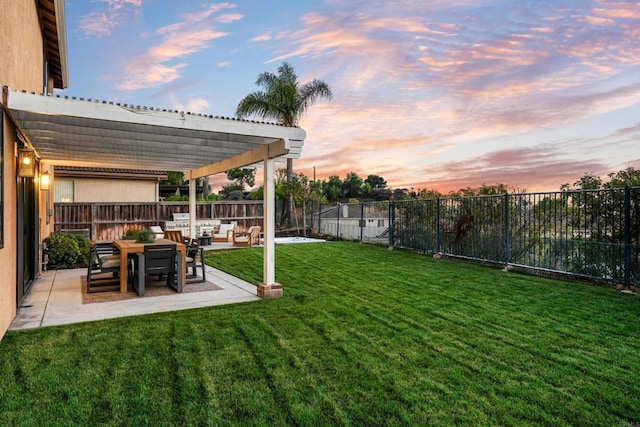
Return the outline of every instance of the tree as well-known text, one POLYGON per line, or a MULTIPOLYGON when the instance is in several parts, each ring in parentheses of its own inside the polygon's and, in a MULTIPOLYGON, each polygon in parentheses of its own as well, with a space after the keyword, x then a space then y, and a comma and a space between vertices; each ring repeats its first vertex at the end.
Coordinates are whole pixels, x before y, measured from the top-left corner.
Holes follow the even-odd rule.
POLYGON ((232 181, 236 184, 241 185, 243 190, 246 183, 249 187, 253 187, 255 183, 255 169, 244 169, 236 168, 238 169, 233 169, 226 172, 227 178, 232 181))
POLYGON ((335 176, 330 176, 327 182, 323 183, 323 193, 327 199, 327 200, 332 201, 337 201, 342 195, 342 181, 339 177, 334 175, 335 176))
MULTIPOLYGON (((319 100, 324 99, 330 100, 333 96, 330 86, 322 80, 314 80, 304 84, 300 83, 293 67, 285 61, 278 69, 278 75, 269 72, 265 72, 259 75, 255 85, 265 88, 265 91, 256 91, 243 98, 237 106, 236 115, 240 118, 251 116, 258 116, 264 119, 274 119, 287 126, 297 126, 300 118, 305 114, 309 107, 319 100)), ((287 159, 287 183, 291 184, 293 169, 292 159, 287 159)), ((291 205, 293 196, 291 194, 289 198, 291 205)))
POLYGON ((382 177, 378 175, 368 175, 366 179, 364 181, 365 183, 370 185, 372 190, 375 189, 379 189, 386 188, 387 184, 386 180, 382 177))
POLYGON ((628 167, 630 168, 613 173, 608 174, 609 182, 605 183, 604 188, 621 188, 627 186, 640 186, 640 170, 637 170, 632 167, 628 167))
POLYGON ((349 172, 346 176, 342 184, 342 198, 360 198, 363 193, 363 180, 354 172, 349 172))
POLYGON ((160 184, 174 185, 186 185, 186 183, 185 176, 183 172, 168 171, 167 174, 167 178, 166 180, 162 180, 161 179, 160 184))
POLYGON ((561 191, 574 190, 591 190, 600 189, 603 183, 601 178, 590 173, 585 173, 582 178, 575 182, 570 186, 567 182, 560 187, 561 191))

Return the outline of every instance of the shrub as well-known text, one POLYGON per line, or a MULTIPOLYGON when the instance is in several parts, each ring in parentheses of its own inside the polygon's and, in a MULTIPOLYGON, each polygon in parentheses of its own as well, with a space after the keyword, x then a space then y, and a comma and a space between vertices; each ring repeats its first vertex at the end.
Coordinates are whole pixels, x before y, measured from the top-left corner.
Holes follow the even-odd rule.
POLYGON ((83 266, 88 266, 90 253, 92 245, 91 241, 82 235, 76 234, 70 234, 77 240, 79 249, 79 257, 77 262, 83 266))
POLYGON ((136 235, 136 242, 145 243, 149 243, 154 241, 155 239, 155 234, 151 229, 147 228, 142 228, 136 235))
POLYGON ((137 237, 138 233, 142 230, 141 229, 140 227, 129 227, 124 230, 123 235, 125 237, 137 237))
POLYGON ((44 239, 44 242, 47 246, 47 251, 50 265, 57 267, 68 268, 75 266, 81 258, 80 247, 76 235, 60 233, 58 234, 53 234, 44 239))

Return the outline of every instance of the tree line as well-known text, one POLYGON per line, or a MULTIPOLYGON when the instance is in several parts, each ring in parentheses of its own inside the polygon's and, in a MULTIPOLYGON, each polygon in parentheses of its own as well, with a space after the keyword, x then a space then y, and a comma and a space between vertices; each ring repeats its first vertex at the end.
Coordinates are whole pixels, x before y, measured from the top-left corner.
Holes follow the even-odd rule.
MULTIPOLYGON (((294 172, 291 176, 291 181, 287 183, 287 169, 277 169, 276 174, 276 198, 280 200, 288 200, 290 196, 298 203, 302 201, 317 201, 322 203, 427 199, 442 197, 462 197, 484 195, 494 195, 510 193, 526 193, 526 189, 520 189, 503 183, 492 185, 483 184, 478 187, 467 187, 445 193, 432 189, 398 188, 394 189, 389 187, 386 180, 381 175, 371 174, 364 179, 354 172, 349 172, 343 179, 335 175, 323 180, 313 180, 301 173, 294 172)), ((255 184, 255 169, 235 169, 227 172, 227 178, 230 182, 217 193, 211 193, 210 188, 204 178, 197 184, 208 187, 206 200, 258 200, 263 198, 263 186, 250 190, 255 184)), ((587 190, 614 188, 621 188, 627 186, 640 186, 640 170, 630 167, 621 171, 609 173, 605 179, 590 173, 586 173, 573 183, 564 183, 559 187, 560 191, 587 190)), ((180 185, 187 185, 184 174, 179 172, 169 172, 169 178, 161 183, 180 185)), ((188 195, 175 196, 172 200, 188 200, 188 195)))

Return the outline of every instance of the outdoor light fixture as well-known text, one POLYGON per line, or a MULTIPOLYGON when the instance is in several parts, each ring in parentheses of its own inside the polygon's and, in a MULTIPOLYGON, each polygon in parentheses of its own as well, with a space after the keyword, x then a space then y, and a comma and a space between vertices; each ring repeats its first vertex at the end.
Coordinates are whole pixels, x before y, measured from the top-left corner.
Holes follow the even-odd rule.
POLYGON ((18 177, 35 177, 35 153, 33 150, 26 148, 20 148, 18 151, 18 177))
POLYGON ((50 188, 50 176, 49 172, 43 172, 40 177, 40 189, 44 191, 48 191, 50 188))

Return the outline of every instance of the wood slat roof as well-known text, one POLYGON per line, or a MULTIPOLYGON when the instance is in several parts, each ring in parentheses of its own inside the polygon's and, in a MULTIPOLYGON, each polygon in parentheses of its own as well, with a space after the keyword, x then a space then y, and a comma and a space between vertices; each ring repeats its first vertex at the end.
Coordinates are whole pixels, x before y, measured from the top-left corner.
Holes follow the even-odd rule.
POLYGON ((149 170, 169 170, 186 172, 233 158, 278 141, 284 141, 284 158, 299 158, 306 134, 301 128, 244 120, 226 118, 87 100, 70 99, 57 96, 46 96, 4 89, 5 105, 24 136, 35 149, 43 162, 54 165, 149 170))

